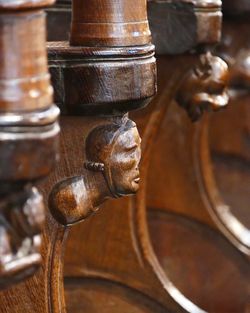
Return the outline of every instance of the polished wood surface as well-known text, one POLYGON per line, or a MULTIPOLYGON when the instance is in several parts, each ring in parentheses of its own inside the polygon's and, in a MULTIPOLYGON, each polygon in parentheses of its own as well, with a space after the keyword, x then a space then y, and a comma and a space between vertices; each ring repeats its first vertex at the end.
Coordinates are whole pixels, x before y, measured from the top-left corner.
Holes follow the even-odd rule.
MULTIPOLYGON (((147 21, 146 1, 81 1, 59 0, 54 7, 48 9, 48 47, 49 68, 55 93, 54 100, 62 111, 61 124, 60 156, 55 171, 37 185, 46 202, 46 218, 42 244, 42 268, 31 278, 0 293, 0 313, 22 313, 26 311, 41 313, 100 313, 141 313, 190 312, 241 313, 250 311, 249 222, 248 206, 249 194, 249 49, 247 3, 223 0, 224 15, 222 28, 221 1, 147 1, 149 22, 147 21), (150 26, 157 54, 157 83, 154 51, 148 26, 150 26), (71 29, 71 3, 73 8, 71 29)), ((12 206, 18 194, 8 197, 12 206)))
MULTIPOLYGON (((71 226, 85 219, 97 211, 100 204, 110 198, 118 198, 137 192, 139 184, 139 171, 138 166, 141 156, 141 140, 135 123, 127 117, 127 111, 138 109, 148 104, 156 92, 156 73, 154 53, 154 48, 150 41, 150 34, 146 17, 146 3, 142 2, 142 6, 134 7, 133 14, 136 19, 135 26, 140 25, 141 17, 145 18, 142 24, 148 26, 143 31, 145 36, 142 42, 133 41, 133 33, 130 33, 119 41, 107 46, 107 35, 112 41, 112 33, 101 32, 99 46, 85 46, 88 42, 88 33, 81 32, 81 42, 76 46, 72 45, 72 38, 77 38, 79 32, 73 21, 71 32, 71 42, 48 42, 49 65, 55 92, 55 102, 62 110, 61 126, 62 130, 60 151, 61 158, 55 171, 48 180, 40 185, 48 202, 46 225, 44 232, 43 261, 43 268, 35 277, 26 283, 8 291, 0 296, 4 304, 4 312, 15 309, 20 312, 27 306, 33 307, 34 302, 42 304, 36 308, 36 312, 66 312, 64 297, 63 272, 63 256, 66 238, 71 226), (17 307, 10 301, 6 301, 16 289, 25 294, 17 307), (26 292, 31 289, 33 295, 32 300, 26 292)), ((131 10, 128 2, 121 2, 122 6, 116 7, 113 1, 109 3, 114 7, 116 17, 122 15, 123 9, 130 14, 131 10)), ((82 18, 86 12, 79 1, 73 2, 74 10, 82 18)), ((103 16, 110 17, 109 8, 103 0, 104 7, 103 16)), ((85 1, 85 4, 93 8, 96 6, 95 1, 85 1)), ((98 15, 93 14, 92 22, 99 23, 98 15)), ((124 28, 129 20, 125 20, 124 28)))
MULTIPOLYGON (((155 300, 154 308, 157 313, 157 303, 161 304, 166 312, 181 312, 182 310, 190 312, 242 312, 249 310, 249 263, 246 257, 230 243, 216 222, 211 218, 201 179, 203 175, 199 170, 200 159, 205 148, 204 144, 208 139, 204 135, 208 120, 218 119, 218 126, 213 130, 215 139, 220 127, 222 134, 221 119, 226 110, 209 116, 205 115, 200 121, 193 125, 174 99, 177 81, 180 85, 180 91, 187 95, 181 87, 180 80, 189 69, 193 69, 200 61, 197 56, 185 55, 177 57, 158 57, 158 95, 146 110, 131 114, 139 127, 142 139, 141 183, 140 190, 135 199, 124 199, 121 204, 108 202, 100 213, 101 218, 97 221, 91 219, 73 229, 69 237, 65 258, 67 301, 70 312, 78 312, 80 298, 82 308, 90 312, 99 310, 90 304, 89 298, 84 299, 82 291, 88 289, 87 295, 92 292, 102 299, 103 292, 98 289, 97 285, 109 292, 112 285, 103 287, 103 281, 114 285, 118 283, 124 290, 128 287, 155 300), (76 246, 77 238, 89 238, 84 244, 79 242, 80 250, 76 246), (74 298, 71 302, 71 297, 74 292, 74 298)), ((207 90, 209 96, 223 94, 227 80, 226 78, 222 87, 216 77, 207 90)), ((113 309, 104 300, 100 301, 102 306, 110 312, 126 312, 126 307, 116 300, 113 309)), ((141 302, 139 300, 133 307, 139 310, 141 302)), ((125 298, 121 295, 119 301, 125 298)))
MULTIPOLYGON (((86 11, 82 3, 78 1, 73 1, 73 17, 69 43, 61 42, 48 42, 50 71, 55 89, 55 101, 62 109, 63 115, 79 115, 79 135, 75 139, 81 141, 74 144, 78 147, 82 147, 83 162, 78 163, 71 175, 66 175, 64 179, 60 178, 50 194, 49 208, 58 222, 64 225, 72 225, 87 218, 90 214, 95 212, 101 203, 110 198, 119 198, 125 195, 133 194, 138 190, 139 180, 139 171, 138 166, 141 156, 141 140, 135 124, 127 118, 127 112, 147 105, 156 92, 156 73, 154 53, 154 48, 150 41, 150 36, 145 36, 145 40, 134 45, 132 33, 117 41, 112 39, 113 34, 105 31, 100 32, 101 39, 98 44, 89 41, 87 33, 82 29, 78 29, 79 25, 84 26, 85 13, 92 15, 90 25, 97 27, 104 24, 92 10, 86 11), (84 18, 81 24, 75 22, 78 17, 84 18)), ((55 278, 50 290, 50 295, 53 312, 62 312, 66 310, 64 305, 62 265, 57 266, 59 259, 63 257, 64 242, 62 242, 68 231, 67 227, 59 225, 54 232, 55 246, 50 253, 52 260, 47 266, 48 274, 55 278)), ((116 6, 116 2, 110 2, 108 6, 103 0, 103 18, 109 18, 112 5, 117 17, 131 10, 128 2, 121 2, 122 6, 116 6)), ((143 5, 135 8, 137 19, 136 25, 140 25, 140 13, 146 18, 146 7, 143 1, 143 5)), ((97 2, 84 2, 91 8, 95 8, 97 2)), ((65 127, 67 137, 73 129, 68 129, 66 121, 65 127)), ((149 33, 148 24, 146 20, 147 32, 149 33)), ((66 150, 65 159, 69 158, 66 150)), ((106 25, 110 25, 108 19, 106 25)))
POLYGON ((119 0, 115 1, 111 0, 91 0, 93 1, 72 0, 72 20, 70 40, 71 45, 76 46, 135 46, 149 44, 151 35, 149 30, 146 7, 146 0, 132 1, 134 0, 119 0))
POLYGON ((47 64, 45 29, 45 15, 41 8, 52 3, 52 1, 0 1, 0 35, 1 39, 0 50, 0 162, 0 198, 0 288, 6 287, 32 276, 42 264, 42 259, 41 255, 42 233, 45 217, 45 206, 43 197, 34 184, 39 180, 46 177, 54 167, 58 156, 58 139, 59 127, 57 121, 59 109, 52 104, 53 98, 53 90, 50 82, 47 64))

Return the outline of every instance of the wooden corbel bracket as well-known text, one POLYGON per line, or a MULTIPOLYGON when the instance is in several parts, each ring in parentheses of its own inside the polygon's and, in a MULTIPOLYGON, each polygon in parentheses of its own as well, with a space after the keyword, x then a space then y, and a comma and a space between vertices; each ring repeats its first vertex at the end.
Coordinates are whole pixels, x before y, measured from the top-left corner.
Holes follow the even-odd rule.
POLYGON ((109 198, 118 198, 136 193, 139 186, 139 164, 141 157, 141 140, 135 123, 128 118, 128 112, 145 107, 156 93, 156 62, 154 56, 154 47, 151 43, 151 38, 147 20, 146 1, 142 0, 135 2, 131 0, 112 1, 108 0, 100 1, 94 0, 79 1, 73 0, 72 22, 69 42, 64 41, 48 42, 49 67, 53 86, 55 90, 55 102, 60 108, 62 112, 62 134, 61 161, 55 174, 56 178, 50 189, 49 200, 49 209, 54 219, 50 219, 49 223, 55 226, 48 230, 52 247, 48 253, 50 262, 46 264, 46 271, 53 283, 49 287, 49 300, 53 313, 65 312, 63 280, 63 264, 62 260, 66 237, 69 227, 84 220, 97 210, 104 201, 109 198), (71 148, 73 155, 78 157, 71 158, 71 148))
POLYGON ((57 156, 57 140, 59 129, 57 121, 59 110, 52 102, 53 91, 51 86, 47 66, 45 35, 45 15, 41 9, 45 6, 50 5, 54 1, 0 1, 0 34, 1 38, 0 55, 0 186, 0 288, 11 285, 16 282, 21 281, 33 274, 41 264, 40 248, 42 243, 41 234, 45 217, 45 207, 42 196, 33 184, 37 181, 47 176, 54 166, 57 156))
POLYGON ((180 84, 179 88, 176 95, 176 100, 187 112, 192 121, 197 121, 202 115, 204 111, 217 111, 227 106, 229 99, 227 88, 228 78, 229 74, 227 64, 220 58, 207 53, 208 54, 201 55, 197 64, 185 74, 183 79, 180 84))
POLYGON ((154 47, 150 42, 150 34, 146 14, 146 1, 142 1, 138 7, 131 1, 127 2, 119 1, 119 5, 110 1, 103 1, 103 10, 97 10, 99 2, 94 0, 86 2, 74 0, 72 4, 73 8, 70 38, 69 42, 48 42, 49 67, 55 92, 55 101, 60 107, 64 115, 81 116, 85 122, 83 148, 85 155, 84 167, 80 176, 72 177, 56 185, 50 196, 50 207, 57 220, 63 224, 72 224, 84 218, 108 197, 120 197, 121 195, 134 193, 138 186, 139 177, 138 166, 140 158, 140 138, 135 124, 127 118, 126 112, 146 106, 156 92, 156 67, 154 55, 154 47), (125 149, 132 160, 130 167, 135 169, 134 176, 131 182, 131 186, 121 186, 117 189, 114 179, 122 181, 126 178, 126 170, 129 166, 127 157, 125 153, 125 149), (80 188, 83 192, 76 201, 74 195, 80 188), (128 8, 117 14, 116 9, 124 6, 128 8), (57 209, 59 203, 63 205, 57 209), (91 123, 96 125, 91 127, 91 123))
POLYGON ((53 189, 50 195, 49 206, 52 214, 58 222, 64 225, 73 225, 85 219, 98 209, 101 204, 108 198, 118 198, 127 195, 133 194, 138 190, 140 177, 139 176, 139 164, 141 156, 141 150, 140 146, 141 140, 135 123, 126 117, 106 120, 103 124, 98 121, 98 124, 88 133, 86 129, 87 136, 84 143, 85 151, 85 158, 82 169, 80 169, 81 175, 68 178, 59 182, 53 189))

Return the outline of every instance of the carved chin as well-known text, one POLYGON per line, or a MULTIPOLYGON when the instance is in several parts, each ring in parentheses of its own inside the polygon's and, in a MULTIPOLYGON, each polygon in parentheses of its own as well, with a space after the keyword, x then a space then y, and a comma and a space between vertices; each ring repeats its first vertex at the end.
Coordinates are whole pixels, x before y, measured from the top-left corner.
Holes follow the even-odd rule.
POLYGON ((137 179, 133 179, 126 187, 124 186, 120 186, 120 188, 117 188, 118 186, 116 188, 116 193, 118 197, 126 196, 128 195, 132 195, 136 193, 138 191, 139 187, 139 178, 135 178, 137 179))

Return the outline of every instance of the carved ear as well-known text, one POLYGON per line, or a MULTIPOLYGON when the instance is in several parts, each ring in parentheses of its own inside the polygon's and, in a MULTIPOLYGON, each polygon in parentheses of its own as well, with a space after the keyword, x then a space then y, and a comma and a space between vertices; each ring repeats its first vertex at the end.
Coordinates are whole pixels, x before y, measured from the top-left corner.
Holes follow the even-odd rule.
POLYGON ((100 172, 104 172, 105 168, 105 165, 103 163, 93 162, 88 161, 84 162, 84 165, 85 169, 90 170, 88 171, 100 172))

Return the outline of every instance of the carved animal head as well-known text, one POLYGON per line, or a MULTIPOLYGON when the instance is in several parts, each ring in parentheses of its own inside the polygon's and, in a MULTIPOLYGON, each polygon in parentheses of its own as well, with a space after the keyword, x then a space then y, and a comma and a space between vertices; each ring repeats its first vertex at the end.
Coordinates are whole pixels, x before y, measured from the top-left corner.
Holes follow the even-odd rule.
POLYGON ((139 187, 139 164, 141 156, 141 150, 140 146, 141 140, 135 123, 126 117, 122 122, 103 125, 97 127, 91 131, 86 140, 86 158, 85 167, 89 170, 102 172, 112 196, 117 197, 135 193, 139 187))
POLYGON ((177 102, 186 109, 192 121, 196 121, 201 116, 205 110, 212 110, 216 111, 226 106, 229 99, 226 86, 228 79, 228 66, 220 57, 213 56, 209 53, 201 56, 198 64, 186 74, 182 82, 176 97, 177 102))
POLYGON ((0 282, 0 287, 13 283, 30 276, 34 273, 41 262, 40 248, 41 244, 41 233, 45 215, 43 198, 35 187, 8 194, 10 195, 5 198, 1 199, 0 208, 0 282))

